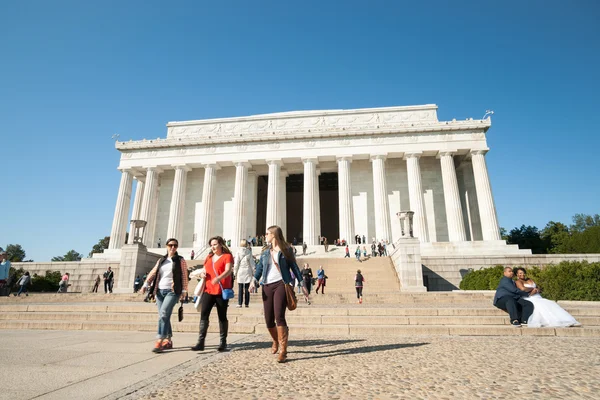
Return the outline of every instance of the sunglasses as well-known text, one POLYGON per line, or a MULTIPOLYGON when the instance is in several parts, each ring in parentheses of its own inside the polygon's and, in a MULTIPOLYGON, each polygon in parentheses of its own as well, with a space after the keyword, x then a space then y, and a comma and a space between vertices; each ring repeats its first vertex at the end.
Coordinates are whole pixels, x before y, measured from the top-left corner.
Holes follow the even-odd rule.
POLYGON ((178 248, 178 245, 176 244, 167 244, 167 248, 168 247, 178 248))

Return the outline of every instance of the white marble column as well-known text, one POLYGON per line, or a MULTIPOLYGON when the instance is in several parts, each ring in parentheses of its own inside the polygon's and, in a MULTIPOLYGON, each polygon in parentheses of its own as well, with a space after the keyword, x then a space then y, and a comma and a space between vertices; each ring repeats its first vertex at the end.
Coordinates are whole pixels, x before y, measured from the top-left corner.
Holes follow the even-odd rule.
POLYGON ((125 243, 125 236, 127 228, 127 220, 129 212, 132 188, 132 175, 131 170, 123 169, 120 184, 113 221, 108 249, 120 249, 125 243))
POLYGON ((319 207, 320 203, 318 187, 317 162, 319 161, 315 158, 306 158, 302 160, 304 165, 303 209, 303 241, 308 245, 319 245, 319 240, 318 221, 320 217, 318 213, 320 209, 319 207))
POLYGON ((212 234, 213 226, 213 210, 215 201, 216 187, 216 171, 221 168, 216 164, 206 164, 204 177, 202 197, 202 212, 200 216, 200 226, 196 242, 202 248, 208 245, 208 241, 212 234))
POLYGON ((158 186, 158 174, 163 171, 155 167, 148 167, 146 175, 146 181, 144 187, 144 191, 139 219, 147 222, 146 225, 143 236, 143 243, 149 247, 153 247, 152 245, 153 237, 149 237, 149 233, 153 233, 150 228, 155 194, 158 186))
POLYGON ((341 157, 337 159, 338 169, 338 177, 339 213, 339 223, 340 239, 346 240, 349 243, 353 243, 353 238, 356 233, 354 227, 354 220, 353 203, 351 185, 351 157, 341 157))
POLYGON ((257 200, 258 178, 256 171, 248 171, 248 198, 246 211, 247 217, 245 238, 248 239, 248 237, 254 237, 257 233, 257 200))
POLYGON ((242 239, 247 239, 246 234, 246 213, 247 199, 248 171, 250 164, 246 161, 242 161, 238 162, 235 162, 236 172, 233 205, 233 224, 231 242, 231 248, 238 248, 242 239))
POLYGON ((160 182, 160 178, 158 178, 153 195, 152 199, 151 210, 150 214, 149 221, 146 228, 148 232, 148 247, 160 247, 164 246, 165 237, 160 238, 160 235, 156 235, 157 220, 158 214, 158 206, 160 190, 161 183, 160 182), (161 240, 161 246, 158 246, 158 241, 159 237, 161 240))
POLYGON ((410 152, 403 155, 407 162, 407 167, 408 183, 410 207, 414 213, 414 235, 419 238, 420 242, 429 242, 429 237, 427 229, 427 222, 425 213, 424 198, 423 194, 419 161, 422 154, 421 152, 410 152))
MULTIPOLYGON (((386 240, 392 242, 388 196, 387 189, 385 166, 386 155, 372 155, 371 157, 373 173, 374 195, 374 201, 376 240, 386 240)), ((351 238, 346 238, 351 244, 353 235, 351 238)))
POLYGON ((284 170, 280 170, 280 174, 279 191, 280 191, 279 198, 280 205, 279 210, 279 215, 278 222, 279 220, 279 225, 282 230, 284 237, 287 238, 287 183, 286 179, 288 175, 288 172, 284 170))
MULTIPOLYGON (((132 215, 131 220, 140 220, 140 214, 141 210, 144 191, 144 178, 140 177, 134 177, 137 181, 136 189, 135 194, 133 205, 132 215)), ((128 237, 127 244, 133 244, 134 242, 135 231, 135 227, 133 223, 131 223, 128 237)))
POLYGON ((438 155, 440 159, 442 175, 444 196, 445 205, 449 238, 449 242, 461 242, 466 241, 466 236, 463 216, 459 194, 458 184, 453 156, 455 151, 440 151, 438 155))
POLYGON ((486 163, 484 156, 488 150, 472 150, 471 153, 473 167, 477 198, 481 222, 483 241, 497 240, 501 240, 497 219, 497 216, 492 194, 486 163))
POLYGON ((282 161, 280 160, 267 160, 269 168, 268 182, 267 199, 266 224, 266 228, 275 225, 280 226, 279 216, 280 218, 280 192, 279 188, 280 182, 280 172, 282 161))
POLYGON ((184 165, 175 165, 175 173, 173 190, 170 208, 169 220, 166 240, 170 238, 176 238, 180 243, 183 242, 182 231, 183 233, 183 224, 187 179, 187 173, 192 169, 184 165))

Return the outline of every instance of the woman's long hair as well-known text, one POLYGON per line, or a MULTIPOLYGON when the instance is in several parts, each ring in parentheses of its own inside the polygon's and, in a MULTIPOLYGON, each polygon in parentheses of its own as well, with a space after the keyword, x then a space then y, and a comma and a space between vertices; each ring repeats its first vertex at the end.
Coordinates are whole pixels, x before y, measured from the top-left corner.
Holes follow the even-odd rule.
MULTIPOLYGON (((169 254, 168 250, 168 246, 167 245, 171 242, 174 241, 177 245, 178 247, 178 240, 174 238, 170 238, 165 242, 165 246, 167 247, 167 251, 163 258, 165 260, 168 258, 169 254)), ((176 251, 174 255, 174 257, 176 257, 178 256, 178 252, 176 251)))
MULTIPOLYGON (((220 245, 221 245, 222 249, 222 253, 227 254, 232 254, 230 250, 227 246, 224 239, 220 236, 214 236, 209 239, 208 244, 210 247, 212 240, 217 240, 220 245)), ((214 254, 212 250, 212 248, 207 256, 212 257, 214 254)))
POLYGON ((271 246, 273 247, 278 246, 286 259, 287 260, 293 260, 294 258, 293 254, 290 248, 290 244, 286 242, 282 231, 280 227, 276 225, 274 225, 267 228, 269 231, 274 236, 273 240, 275 241, 275 246, 271 246))

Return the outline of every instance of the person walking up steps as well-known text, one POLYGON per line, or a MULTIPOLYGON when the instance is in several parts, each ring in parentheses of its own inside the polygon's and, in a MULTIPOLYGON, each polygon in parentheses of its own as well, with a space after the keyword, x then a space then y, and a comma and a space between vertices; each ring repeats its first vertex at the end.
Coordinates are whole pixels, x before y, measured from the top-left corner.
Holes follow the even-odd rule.
POLYGON ((362 297, 363 285, 365 281, 364 277, 362 276, 361 271, 359 268, 355 276, 355 287, 359 304, 362 304, 362 297))

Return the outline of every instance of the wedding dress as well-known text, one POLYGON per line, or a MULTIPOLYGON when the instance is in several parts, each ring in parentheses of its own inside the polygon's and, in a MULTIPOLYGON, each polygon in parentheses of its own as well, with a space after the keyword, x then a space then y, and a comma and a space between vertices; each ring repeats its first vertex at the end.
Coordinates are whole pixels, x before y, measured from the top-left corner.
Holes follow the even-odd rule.
MULTIPOLYGON (((534 311, 527 322, 528 322, 527 327, 563 327, 576 326, 581 325, 571 315, 555 302, 544 298, 539 294, 535 294, 528 297, 524 297, 524 299, 533 303, 534 307, 534 311)), ((525 287, 530 288, 535 288, 537 287, 535 283, 531 284, 524 284, 525 287)))

